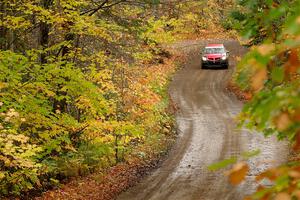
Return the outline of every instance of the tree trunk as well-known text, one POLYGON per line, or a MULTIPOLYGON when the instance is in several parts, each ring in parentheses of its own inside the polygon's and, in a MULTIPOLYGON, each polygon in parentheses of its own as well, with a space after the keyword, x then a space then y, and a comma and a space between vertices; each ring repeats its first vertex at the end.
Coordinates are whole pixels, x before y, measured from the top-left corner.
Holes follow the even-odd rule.
MULTIPOLYGON (((5 28, 1 26, 0 27, 0 49, 5 49, 7 45, 6 43, 7 39, 6 32, 7 32, 6 28, 5 28)), ((0 16, 0 21, 3 21, 4 17, 6 14, 6 7, 5 2, 2 2, 1 0, 0 5, 0 10, 2 13, 0 16)))
MULTIPOLYGON (((50 26, 49 24, 45 22, 41 22, 39 28, 40 26, 39 39, 39 44, 43 50, 44 51, 48 46, 49 42, 49 38, 50 26)), ((45 9, 50 9, 53 3, 53 0, 43 0, 42 3, 42 7, 45 9)), ((42 52, 40 56, 40 62, 43 64, 47 63, 47 54, 46 52, 42 52)))

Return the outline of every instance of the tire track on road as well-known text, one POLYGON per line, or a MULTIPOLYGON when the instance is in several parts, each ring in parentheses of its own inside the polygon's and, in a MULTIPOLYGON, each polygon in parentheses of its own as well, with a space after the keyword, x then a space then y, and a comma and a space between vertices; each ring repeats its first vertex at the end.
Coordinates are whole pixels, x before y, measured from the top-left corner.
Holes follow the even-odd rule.
MULTIPOLYGON (((188 54, 190 59, 186 66, 176 74, 170 86, 170 94, 173 100, 180 108, 176 116, 178 127, 180 133, 177 143, 162 166, 147 177, 134 187, 125 192, 119 196, 118 200, 240 200, 244 196, 254 190, 255 186, 250 182, 254 177, 249 177, 245 183, 237 187, 231 187, 223 173, 225 169, 218 172, 209 172, 207 166, 213 163, 229 157, 237 155, 244 151, 254 150, 259 147, 264 153, 250 162, 251 166, 251 170, 250 174, 254 174, 263 168, 257 169, 254 163, 264 161, 267 157, 276 160, 275 164, 279 164, 285 161, 288 151, 284 144, 277 142, 275 138, 269 138, 265 139, 261 134, 249 134, 246 130, 237 131, 235 127, 234 115, 240 111, 242 107, 242 103, 237 100, 235 96, 228 94, 225 90, 226 84, 230 77, 236 61, 232 59, 231 63, 230 70, 200 70, 200 57, 199 52, 206 42, 204 41, 188 41, 175 45, 177 49, 181 48, 188 54), (190 48, 186 47, 190 44, 190 48)), ((232 57, 240 56, 247 51, 236 41, 231 40, 223 41, 217 40, 214 42, 223 42, 232 54, 232 57)))

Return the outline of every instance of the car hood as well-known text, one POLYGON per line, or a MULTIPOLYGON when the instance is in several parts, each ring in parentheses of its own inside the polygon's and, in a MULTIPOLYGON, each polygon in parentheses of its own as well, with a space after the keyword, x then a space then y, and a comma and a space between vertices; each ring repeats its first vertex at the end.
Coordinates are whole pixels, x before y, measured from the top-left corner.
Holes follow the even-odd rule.
POLYGON ((204 56, 208 58, 212 58, 210 59, 217 58, 221 58, 223 54, 205 54, 204 56))

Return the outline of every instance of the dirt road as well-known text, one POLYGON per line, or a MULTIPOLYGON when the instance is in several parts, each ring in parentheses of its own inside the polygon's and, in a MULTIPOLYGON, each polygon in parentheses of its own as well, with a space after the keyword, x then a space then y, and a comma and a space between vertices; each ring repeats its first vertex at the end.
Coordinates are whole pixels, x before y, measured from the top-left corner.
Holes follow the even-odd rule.
POLYGON ((225 91, 225 87, 235 65, 234 57, 243 55, 246 50, 239 45, 237 41, 186 41, 175 46, 190 56, 189 61, 184 68, 177 73, 172 82, 170 88, 170 93, 173 100, 180 108, 177 114, 176 118, 178 126, 179 136, 177 143, 166 160, 161 167, 143 180, 136 186, 130 189, 119 196, 118 200, 235 200, 239 200, 252 191, 256 187, 253 183, 253 176, 263 169, 272 165, 277 165, 284 161, 288 154, 286 145, 283 143, 278 143, 275 138, 264 139, 260 134, 254 133, 250 133, 245 130, 237 130, 234 118, 240 111, 242 107, 242 103, 237 100, 233 95, 229 94, 225 91), (211 172, 207 170, 207 166, 213 163, 232 156, 238 155, 242 152, 258 149, 262 151, 261 155, 249 161, 251 168, 249 175, 246 182, 238 187, 234 187, 230 186, 222 172, 211 172), (231 53, 230 70, 201 70, 199 52, 203 45, 209 42, 223 42, 231 53))

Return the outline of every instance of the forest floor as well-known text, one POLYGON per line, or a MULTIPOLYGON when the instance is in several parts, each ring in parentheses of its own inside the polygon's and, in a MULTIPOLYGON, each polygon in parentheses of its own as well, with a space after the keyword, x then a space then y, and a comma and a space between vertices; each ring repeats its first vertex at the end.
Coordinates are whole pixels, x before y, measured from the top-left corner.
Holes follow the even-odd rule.
MULTIPOLYGON (((168 154, 162 154, 149 160, 134 160, 128 163, 121 163, 104 173, 95 173, 85 177, 78 177, 65 184, 59 189, 51 190, 36 198, 37 200, 80 199, 107 200, 105 199, 135 200, 155 199, 206 200, 221 199, 235 200, 252 191, 254 186, 250 183, 252 176, 268 166, 284 162, 288 150, 283 145, 279 145, 274 138, 264 139, 260 134, 249 134, 246 130, 236 131, 234 117, 242 109, 242 103, 225 89, 236 63, 236 57, 243 55, 246 51, 237 40, 230 39, 231 36, 222 33, 204 32, 190 40, 182 41, 171 46, 173 50, 181 52, 187 58, 181 70, 175 75, 170 86, 170 95, 179 110, 176 114, 176 119, 179 135, 176 143, 168 154), (207 165, 229 157, 238 155, 242 152, 257 149, 262 149, 262 154, 251 162, 252 170, 245 184, 235 188, 230 186, 222 172, 212 173, 207 170, 207 165), (224 43, 231 53, 230 70, 201 70, 199 53, 205 43, 218 42, 224 43), (266 160, 270 161, 267 163, 261 163, 266 160)), ((169 148, 170 144, 166 144, 166 153, 169 148)))

